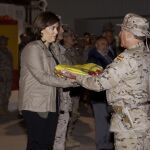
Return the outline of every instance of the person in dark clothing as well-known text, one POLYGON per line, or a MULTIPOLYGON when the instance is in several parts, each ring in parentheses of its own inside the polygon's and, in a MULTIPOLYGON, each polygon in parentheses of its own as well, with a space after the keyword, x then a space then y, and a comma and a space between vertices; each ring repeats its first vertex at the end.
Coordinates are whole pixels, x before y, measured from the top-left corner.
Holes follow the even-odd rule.
MULTIPOLYGON (((107 149, 112 149, 114 144, 110 143, 109 120, 108 122, 109 115, 108 108, 106 97, 106 92, 104 91, 98 92, 90 91, 90 97, 92 101, 92 104, 95 118, 96 132, 96 150, 107 149)), ((107 55, 108 53, 108 43, 106 38, 101 36, 99 37, 98 37, 95 44, 95 48, 90 51, 89 53, 87 62, 90 63, 94 63, 103 67, 103 68, 107 68, 105 67, 112 62, 112 59, 107 55)))
POLYGON ((8 113, 8 103, 11 93, 12 84, 13 76, 13 60, 11 51, 7 48, 8 44, 8 38, 4 36, 0 36, 0 115, 7 115, 8 113))
POLYGON ((114 59, 117 55, 116 42, 114 38, 113 31, 113 30, 108 29, 103 31, 103 36, 107 39, 108 43, 108 56, 112 59, 114 59))

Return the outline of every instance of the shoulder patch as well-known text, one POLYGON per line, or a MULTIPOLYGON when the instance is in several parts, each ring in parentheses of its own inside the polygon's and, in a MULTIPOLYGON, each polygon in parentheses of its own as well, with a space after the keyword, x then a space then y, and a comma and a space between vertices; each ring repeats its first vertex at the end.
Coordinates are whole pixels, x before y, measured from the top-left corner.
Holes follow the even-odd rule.
POLYGON ((115 59, 115 60, 120 61, 122 61, 124 58, 124 56, 120 54, 121 55, 118 55, 115 59))

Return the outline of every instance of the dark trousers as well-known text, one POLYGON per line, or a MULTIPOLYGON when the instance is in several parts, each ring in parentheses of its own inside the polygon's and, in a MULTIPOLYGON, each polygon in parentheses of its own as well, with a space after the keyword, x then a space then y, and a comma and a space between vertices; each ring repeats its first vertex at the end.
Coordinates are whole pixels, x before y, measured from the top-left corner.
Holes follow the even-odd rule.
POLYGON ((49 113, 47 118, 42 118, 37 114, 39 113, 24 110, 23 112, 22 110, 23 117, 26 123, 27 129, 28 140, 27 143, 27 149, 25 150, 52 150, 54 142, 56 129, 58 120, 58 113, 50 112, 49 113))
POLYGON ((112 149, 113 147, 113 143, 110 142, 110 136, 111 134, 109 130, 110 129, 110 125, 108 119, 109 114, 108 111, 108 107, 106 103, 92 103, 94 113, 96 130, 96 150, 105 149, 112 149))

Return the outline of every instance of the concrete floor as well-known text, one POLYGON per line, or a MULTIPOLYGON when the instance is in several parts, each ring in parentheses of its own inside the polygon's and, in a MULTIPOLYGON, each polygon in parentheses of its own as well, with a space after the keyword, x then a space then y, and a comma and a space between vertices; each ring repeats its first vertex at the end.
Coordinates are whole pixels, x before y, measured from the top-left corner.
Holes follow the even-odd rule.
MULTIPOLYGON (((26 144, 26 131, 24 125, 23 120, 17 118, 17 114, 14 112, 15 113, 11 113, 7 116, 0 116, 0 150, 25 150, 26 144)), ((68 149, 66 150, 95 150, 94 135, 94 120, 91 114, 91 112, 89 113, 86 108, 83 108, 81 114, 81 116, 76 126, 74 133, 74 137, 81 143, 80 147, 76 147, 68 149)))

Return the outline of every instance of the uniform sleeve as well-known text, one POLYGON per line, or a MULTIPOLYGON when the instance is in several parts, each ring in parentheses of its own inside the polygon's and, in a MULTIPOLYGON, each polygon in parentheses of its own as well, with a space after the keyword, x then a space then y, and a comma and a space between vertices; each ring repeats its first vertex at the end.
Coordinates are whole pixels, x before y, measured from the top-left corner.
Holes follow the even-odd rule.
POLYGON ((137 65, 135 60, 124 58, 121 60, 116 60, 107 67, 101 75, 97 77, 85 76, 77 76, 76 81, 84 87, 91 90, 97 91, 101 91, 105 90, 110 89, 118 85, 119 83, 120 82, 126 79, 129 74, 133 72, 137 69, 137 65))
POLYGON ((41 84, 49 86, 60 87, 64 87, 62 88, 76 86, 71 80, 62 78, 59 78, 53 75, 51 75, 46 71, 44 70, 44 66, 42 53, 43 53, 41 49, 36 46, 32 46, 34 45, 27 47, 29 49, 25 49, 22 54, 23 60, 31 74, 33 75, 35 79, 39 81, 41 84))

